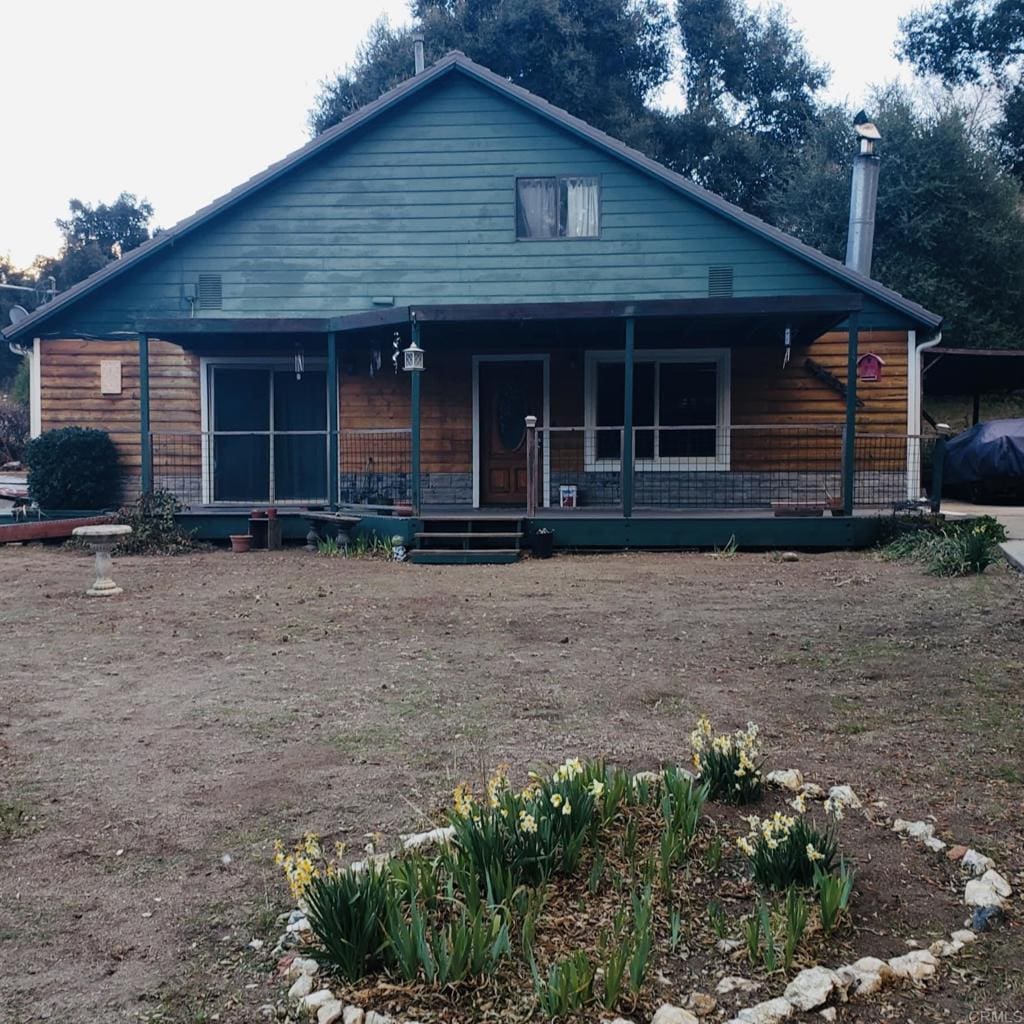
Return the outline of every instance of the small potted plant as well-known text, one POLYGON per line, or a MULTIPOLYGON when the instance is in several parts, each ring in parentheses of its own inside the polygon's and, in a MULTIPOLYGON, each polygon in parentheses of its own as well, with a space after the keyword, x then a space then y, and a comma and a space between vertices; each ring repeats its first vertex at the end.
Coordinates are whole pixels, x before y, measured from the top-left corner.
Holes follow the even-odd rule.
POLYGON ((543 559, 551 558, 553 551, 553 546, 554 532, 548 528, 542 527, 533 533, 532 538, 532 550, 535 557, 543 559))
POLYGON ((252 539, 251 534, 229 535, 232 552, 239 553, 245 553, 250 551, 252 539))

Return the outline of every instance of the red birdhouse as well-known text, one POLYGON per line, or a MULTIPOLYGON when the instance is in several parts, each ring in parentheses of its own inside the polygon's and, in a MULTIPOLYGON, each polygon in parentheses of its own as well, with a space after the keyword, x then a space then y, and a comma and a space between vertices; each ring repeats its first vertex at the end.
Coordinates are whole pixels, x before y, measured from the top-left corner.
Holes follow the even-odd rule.
POLYGON ((868 382, 881 380, 882 374, 882 369, 886 363, 879 355, 870 352, 862 355, 858 358, 857 365, 858 380, 868 382))

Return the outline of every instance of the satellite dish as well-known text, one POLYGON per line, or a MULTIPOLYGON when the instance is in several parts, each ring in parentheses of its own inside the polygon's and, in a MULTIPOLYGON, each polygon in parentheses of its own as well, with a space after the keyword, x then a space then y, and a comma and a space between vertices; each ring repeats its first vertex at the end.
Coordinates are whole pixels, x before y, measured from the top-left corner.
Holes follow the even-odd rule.
POLYGON ((9 311, 9 318, 12 325, 16 325, 29 316, 29 312, 21 305, 13 305, 9 311))

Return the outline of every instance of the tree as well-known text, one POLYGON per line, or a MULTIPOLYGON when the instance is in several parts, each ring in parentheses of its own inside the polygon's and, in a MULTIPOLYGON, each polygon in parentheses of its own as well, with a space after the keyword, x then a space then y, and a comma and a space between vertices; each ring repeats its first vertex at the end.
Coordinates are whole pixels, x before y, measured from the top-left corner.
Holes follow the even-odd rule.
MULTIPOLYGON (((410 13, 423 32, 428 63, 455 49, 605 131, 634 144, 647 142, 655 115, 645 106, 652 94, 671 74, 671 21, 661 0, 411 0, 410 13)), ((412 74, 413 46, 410 29, 394 29, 383 19, 375 24, 359 51, 355 65, 323 85, 308 119, 313 133, 319 133, 412 74)))
POLYGON ((794 149, 805 141, 818 115, 818 93, 828 83, 829 69, 809 58, 802 38, 779 6, 760 13, 748 10, 742 0, 676 0, 675 13, 682 45, 682 74, 686 111, 669 119, 662 129, 662 159, 707 187, 753 212, 765 213, 768 194, 794 149))
POLYGON ((122 192, 112 204, 98 203, 94 206, 75 198, 69 201, 70 217, 57 219, 56 223, 64 237, 60 256, 55 258, 37 258, 34 267, 39 277, 54 276, 58 291, 63 291, 144 242, 150 238, 149 223, 153 215, 153 208, 146 199, 139 200, 133 193, 122 192))
POLYGON ((941 0, 931 7, 918 11, 901 21, 901 38, 897 46, 898 55, 922 74, 935 76, 951 88, 973 84, 987 86, 998 95, 1001 112, 992 129, 1006 164, 1024 181, 1024 4, 1019 0, 941 0))
MULTIPOLYGON (((872 273, 881 281, 945 316, 943 331, 945 343, 989 347, 1019 347, 1024 316, 1024 224, 1019 183, 1002 168, 991 148, 970 131, 965 111, 952 102, 930 113, 920 111, 906 91, 894 87, 875 95, 873 119, 883 134, 879 149, 882 158, 872 273)), ((824 112, 807 143, 794 155, 788 175, 772 194, 772 218, 776 223, 838 259, 843 259, 848 215, 852 111, 833 106, 824 112)))

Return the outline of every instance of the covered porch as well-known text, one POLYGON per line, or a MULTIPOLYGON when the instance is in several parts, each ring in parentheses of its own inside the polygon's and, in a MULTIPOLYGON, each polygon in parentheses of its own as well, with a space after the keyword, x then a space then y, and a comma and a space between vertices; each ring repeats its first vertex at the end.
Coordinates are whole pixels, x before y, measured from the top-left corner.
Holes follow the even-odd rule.
POLYGON ((144 322, 140 342, 143 435, 142 488, 170 490, 194 514, 210 515, 266 503, 285 509, 351 510, 367 517, 502 513, 563 522, 595 523, 600 520, 730 518, 778 518, 825 510, 850 517, 858 510, 891 510, 918 500, 929 454, 919 437, 906 433, 906 409, 892 396, 906 395, 906 339, 889 341, 904 352, 904 367, 894 366, 884 389, 862 399, 857 390, 861 298, 855 294, 658 301, 390 308, 327 320, 199 319, 144 322), (200 431, 152 430, 147 353, 149 337, 177 343, 199 360, 200 431), (424 370, 403 371, 404 353, 413 344, 424 351, 424 370))

